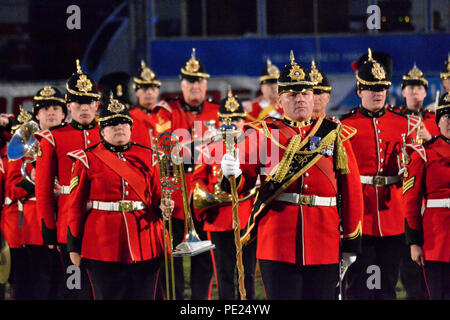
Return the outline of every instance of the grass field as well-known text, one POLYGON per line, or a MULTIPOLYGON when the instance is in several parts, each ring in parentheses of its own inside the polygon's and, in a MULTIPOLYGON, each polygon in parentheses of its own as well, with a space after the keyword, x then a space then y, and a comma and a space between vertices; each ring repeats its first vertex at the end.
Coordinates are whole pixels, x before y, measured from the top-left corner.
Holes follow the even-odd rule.
MULTIPOLYGON (((189 286, 190 280, 190 258, 183 258, 184 271, 185 281, 185 290, 184 297, 186 300, 190 299, 191 294, 191 290, 189 286)), ((256 300, 265 300, 266 298, 258 267, 257 268, 256 272, 255 295, 256 300)), ((400 280, 399 280, 396 288, 397 300, 406 300, 406 293, 400 280)), ((218 300, 218 293, 214 277, 213 276, 213 281, 212 300, 218 300)))
MULTIPOLYGON (((185 289, 184 296, 186 300, 190 299, 191 294, 191 290, 189 285, 190 281, 190 258, 183 258, 184 271, 186 288, 185 289)), ((256 283, 255 296, 257 300, 264 300, 266 299, 262 283, 258 268, 256 271, 256 283)), ((400 281, 397 284, 397 300, 404 300, 406 297, 406 293, 400 281)), ((218 300, 218 295, 214 277, 213 276, 213 281, 212 300, 218 300)), ((9 284, 6 284, 5 289, 5 300, 10 300, 10 291, 9 284)))

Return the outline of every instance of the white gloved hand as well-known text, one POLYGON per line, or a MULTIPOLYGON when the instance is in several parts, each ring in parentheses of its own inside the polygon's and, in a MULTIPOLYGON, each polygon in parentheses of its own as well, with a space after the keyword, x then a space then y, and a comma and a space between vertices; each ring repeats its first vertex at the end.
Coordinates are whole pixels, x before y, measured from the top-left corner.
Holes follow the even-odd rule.
POLYGON ((239 151, 240 150, 236 149, 236 158, 228 154, 225 154, 222 159, 221 164, 221 168, 223 173, 225 177, 229 178, 231 176, 235 176, 237 179, 242 173, 242 172, 240 168, 239 155, 239 151))

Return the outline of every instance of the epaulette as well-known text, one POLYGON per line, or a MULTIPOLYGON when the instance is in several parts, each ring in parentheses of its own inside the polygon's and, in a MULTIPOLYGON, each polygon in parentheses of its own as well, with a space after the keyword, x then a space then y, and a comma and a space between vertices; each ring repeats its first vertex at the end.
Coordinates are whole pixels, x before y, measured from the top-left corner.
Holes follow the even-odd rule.
POLYGON ((356 113, 356 112, 358 109, 358 107, 352 109, 346 114, 340 115, 339 118, 340 118, 339 120, 341 121, 351 116, 356 113))
POLYGON ((76 150, 74 151, 68 152, 67 155, 75 160, 80 160, 89 170, 89 165, 87 156, 84 150, 76 150))
POLYGON ((421 118, 418 116, 411 115, 407 115, 408 123, 408 125, 407 136, 411 135, 420 125, 421 121, 421 118))
POLYGON ((411 143, 413 144, 407 144, 406 147, 412 149, 412 150, 417 152, 422 159, 426 162, 427 160, 426 155, 426 151, 423 145, 415 143, 411 143))
POLYGON ((43 129, 45 130, 41 130, 35 133, 34 134, 34 135, 38 141, 41 141, 42 138, 46 139, 54 148, 55 146, 55 141, 53 135, 49 129, 43 129))
POLYGON ((217 104, 221 104, 212 98, 209 98, 208 97, 207 102, 217 104))
POLYGON ((343 142, 351 138, 357 133, 357 129, 350 126, 345 125, 341 123, 340 125, 339 132, 341 141, 343 142))

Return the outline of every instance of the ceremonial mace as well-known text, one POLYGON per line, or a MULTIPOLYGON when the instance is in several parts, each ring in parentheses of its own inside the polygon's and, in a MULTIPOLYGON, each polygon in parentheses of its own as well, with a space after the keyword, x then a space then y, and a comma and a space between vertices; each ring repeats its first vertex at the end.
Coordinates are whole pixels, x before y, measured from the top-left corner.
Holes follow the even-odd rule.
MULTIPOLYGON (((235 240, 236 252, 236 264, 238 271, 238 275, 239 291, 241 300, 246 300, 246 292, 244 278, 244 269, 242 255, 242 244, 240 238, 240 222, 238 209, 239 205, 239 201, 236 184, 236 176, 231 176, 227 179, 229 179, 231 187, 232 204, 233 222, 234 236, 235 240)), ((226 153, 235 157, 235 146, 237 137, 240 133, 236 126, 231 123, 231 118, 225 119, 225 124, 220 127, 220 132, 221 132, 226 149, 226 153)))

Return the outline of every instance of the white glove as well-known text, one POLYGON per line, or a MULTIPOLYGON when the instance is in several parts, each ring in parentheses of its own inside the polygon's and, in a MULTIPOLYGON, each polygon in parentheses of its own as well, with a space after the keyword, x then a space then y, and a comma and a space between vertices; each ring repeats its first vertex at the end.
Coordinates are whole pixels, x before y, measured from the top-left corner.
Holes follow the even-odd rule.
POLYGON ((235 176, 237 179, 242 173, 242 172, 240 168, 239 155, 239 151, 240 150, 236 149, 236 158, 228 154, 225 154, 222 159, 221 164, 221 168, 223 173, 225 177, 229 178, 231 176, 235 176))

